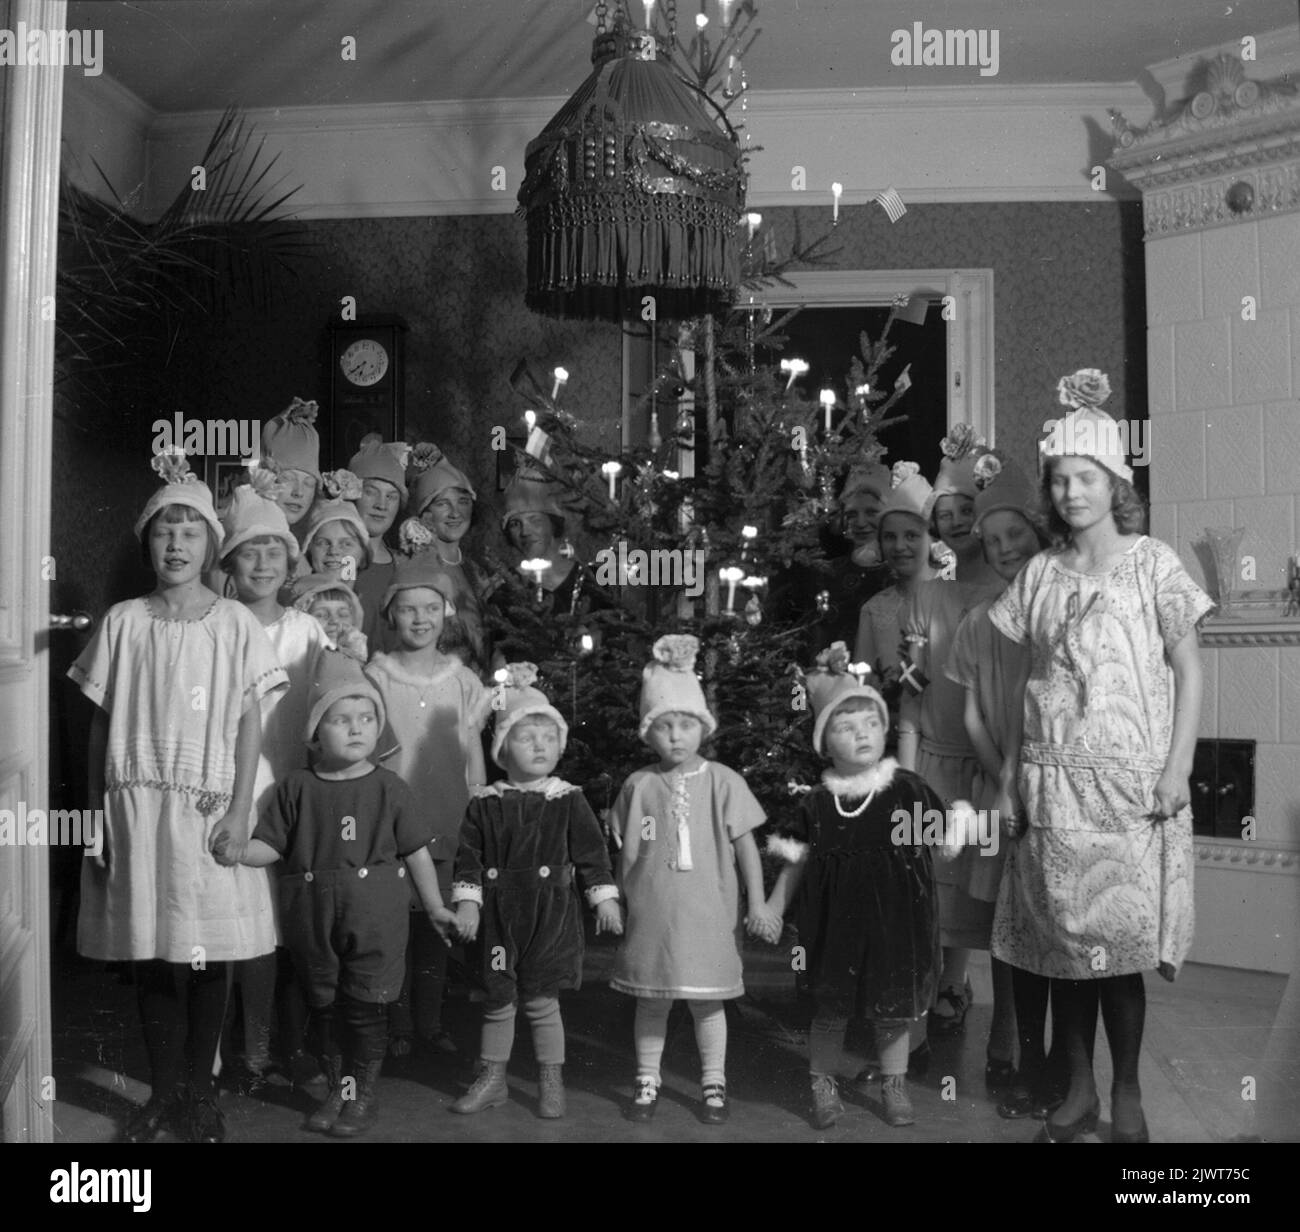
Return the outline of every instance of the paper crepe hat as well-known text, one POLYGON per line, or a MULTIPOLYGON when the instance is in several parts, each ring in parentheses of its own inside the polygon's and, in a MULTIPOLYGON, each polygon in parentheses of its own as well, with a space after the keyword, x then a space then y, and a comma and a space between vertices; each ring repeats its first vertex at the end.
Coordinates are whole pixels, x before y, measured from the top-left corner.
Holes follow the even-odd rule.
POLYGON ((848 671, 850 657, 846 644, 840 640, 818 654, 816 668, 805 676, 806 687, 815 717, 813 740, 814 751, 824 756, 824 736, 832 715, 841 704, 853 698, 864 698, 876 706, 884 731, 888 731, 889 721, 887 705, 876 689, 864 683, 848 671))
POLYGON ((220 547, 224 538, 224 530, 217 516, 211 491, 190 469, 186 455, 180 447, 173 446, 154 455, 151 466, 163 480, 163 485, 151 495, 134 525, 134 533, 141 542, 149 522, 159 511, 170 505, 183 505, 199 513, 214 534, 216 546, 220 547))
POLYGON ((1126 461, 1125 441, 1121 436, 1117 422, 1099 407, 1110 397, 1111 389, 1107 375, 1097 369, 1082 369, 1058 381, 1058 402, 1072 409, 1061 419, 1054 421, 1039 445, 1040 463, 1045 466, 1053 458, 1075 456, 1090 457, 1127 482, 1132 482, 1133 471, 1126 461))
POLYGON ((422 442, 413 448, 410 460, 410 509, 417 517, 439 496, 450 489, 461 488, 468 492, 472 500, 477 500, 477 495, 467 476, 452 464, 437 446, 426 442, 422 442))
POLYGON ((379 690, 363 673, 364 635, 355 629, 358 639, 345 637, 338 648, 327 646, 321 647, 314 661, 309 692, 309 713, 304 738, 309 743, 315 738, 316 730, 329 707, 338 700, 349 697, 367 697, 375 703, 377 717, 376 734, 384 733, 387 719, 384 703, 379 690))
POLYGON ((314 425, 318 414, 317 403, 295 397, 288 407, 263 425, 261 444, 262 455, 273 458, 281 470, 296 469, 311 475, 319 481, 321 477, 319 466, 320 438, 314 425))
POLYGON ((699 718, 707 736, 717 730, 717 721, 710 711, 694 667, 699 648, 699 640, 692 635, 666 635, 657 640, 652 649, 653 661, 644 668, 640 699, 639 737, 644 741, 650 728, 659 717, 669 713, 684 713, 699 718))
POLYGON ((361 495, 361 479, 347 469, 325 473, 322 479, 322 487, 326 495, 313 503, 304 522, 302 542, 302 553, 306 554, 313 539, 324 526, 331 522, 340 521, 350 526, 356 533, 363 551, 363 563, 370 558, 370 532, 353 502, 361 495))
POLYGON ((395 597, 402 591, 417 588, 427 588, 436 591, 444 601, 445 615, 453 617, 456 613, 455 597, 459 588, 454 578, 442 567, 442 563, 435 553, 426 552, 398 564, 394 572, 393 579, 384 593, 378 610, 384 614, 395 597))
POLYGON ((286 547, 290 567, 299 559, 299 546, 282 509, 272 496, 277 480, 275 473, 270 468, 259 467, 254 470, 251 483, 235 487, 229 506, 221 516, 225 534, 222 550, 223 561, 249 540, 270 536, 282 540, 286 547))
POLYGON ((991 451, 978 458, 975 465, 975 476, 979 489, 975 499, 973 528, 977 534, 982 520, 990 513, 1000 510, 1012 510, 1021 514, 1036 527, 1041 527, 1042 521, 1038 492, 1021 467, 1011 459, 1006 459, 991 451))
POLYGON ((360 629, 364 622, 364 614, 361 602, 349 583, 319 574, 309 574, 294 581, 290 587, 293 607, 305 612, 309 611, 316 597, 325 591, 338 590, 346 595, 353 615, 354 627, 360 629))
POLYGON ((371 433, 362 438, 359 450, 348 463, 348 470, 362 480, 380 480, 388 482, 398 489, 403 502, 407 500, 406 469, 411 453, 411 446, 404 442, 384 443, 378 433, 371 433))
POLYGON ((567 743, 568 725, 564 718, 551 704, 543 692, 533 686, 538 674, 536 666, 528 661, 506 665, 505 680, 499 682, 505 699, 505 708, 496 711, 491 753, 494 764, 506 769, 502 754, 509 731, 521 720, 531 715, 552 719, 559 727, 559 749, 562 756, 567 743))
POLYGON ((891 473, 891 488, 887 493, 880 515, 880 524, 883 528, 884 518, 891 513, 906 513, 924 522, 928 522, 928 504, 932 490, 931 486, 921 473, 918 463, 900 460, 893 465, 891 473))
POLYGON ((986 441, 968 424, 961 423, 953 426, 941 442, 940 448, 943 454, 938 475, 924 511, 924 516, 928 520, 938 500, 944 495, 961 495, 974 499, 978 493, 974 472, 975 463, 979 455, 985 451, 986 441))
POLYGON ((891 469, 877 460, 853 466, 840 495, 841 505, 845 504, 855 493, 865 490, 873 492, 883 501, 887 499, 891 491, 891 469))
POLYGON ((506 489, 504 496, 504 511, 501 523, 503 531, 507 529, 511 518, 524 513, 542 513, 563 519, 565 515, 559 503, 561 485, 544 471, 539 464, 529 459, 521 459, 519 467, 506 489))

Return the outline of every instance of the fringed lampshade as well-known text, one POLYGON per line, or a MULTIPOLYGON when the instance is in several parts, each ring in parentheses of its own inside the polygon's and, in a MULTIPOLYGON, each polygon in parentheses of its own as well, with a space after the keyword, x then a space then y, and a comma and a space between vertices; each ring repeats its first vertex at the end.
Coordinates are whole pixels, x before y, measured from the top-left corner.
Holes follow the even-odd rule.
POLYGON ((745 176, 737 141, 711 118, 699 96, 666 62, 656 59, 655 38, 620 25, 597 36, 592 53, 594 71, 526 150, 526 177, 517 198, 527 219, 528 267, 527 306, 551 316, 607 319, 642 318, 643 297, 653 295, 658 319, 682 319, 722 310, 731 303, 740 276, 739 224, 745 201, 745 176))

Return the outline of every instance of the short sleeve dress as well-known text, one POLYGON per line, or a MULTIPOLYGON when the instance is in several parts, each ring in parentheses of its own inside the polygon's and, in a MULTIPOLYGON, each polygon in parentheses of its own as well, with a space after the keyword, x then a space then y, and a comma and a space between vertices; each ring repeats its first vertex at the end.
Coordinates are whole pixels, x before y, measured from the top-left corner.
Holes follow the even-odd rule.
MULTIPOLYGON (((1010 641, 988 620, 992 599, 978 603, 962 621, 953 642, 944 675, 964 689, 974 688, 985 727, 999 755, 1007 757, 1009 734, 1023 699, 1012 691, 1021 664, 1028 656, 1028 648, 1010 641)), ((963 886, 967 894, 981 901, 996 902, 1007 846, 1000 841, 996 851, 969 846, 959 858, 963 886)), ((977 764, 969 799, 976 810, 994 809, 999 785, 977 764)))
POLYGON ((618 991, 644 998, 714 1000, 743 996, 740 891, 733 842, 765 822, 763 810, 741 776, 722 764, 707 761, 689 773, 646 767, 630 775, 613 808, 613 820, 623 839, 619 871, 628 917, 611 984, 618 991), (679 826, 686 830, 688 847, 683 847, 679 826))
POLYGON ((472 748, 480 748, 480 732, 490 710, 490 697, 475 674, 454 657, 428 677, 410 672, 391 655, 379 654, 364 669, 384 698, 389 725, 400 744, 399 756, 385 763, 411 787, 418 808, 428 811, 435 837, 430 849, 437 868, 439 884, 444 891, 450 887, 461 825, 471 796, 466 772, 472 748))
POLYGON ((1086 979, 1137 973, 1165 963, 1176 970, 1189 952, 1193 930, 1191 808, 1164 822, 1152 820, 1153 792, 1171 748, 1175 691, 1168 655, 1213 606, 1166 544, 1143 535, 1103 574, 1081 574, 1065 567, 1054 550, 1035 556, 990 610, 990 620, 1010 640, 1028 644, 1033 659, 1026 692, 1019 786, 1030 828, 1012 847, 1002 877, 993 932, 993 955, 1022 969, 1053 978, 1086 979))
POLYGON ((218 597, 199 619, 177 620, 157 616, 143 597, 113 605, 68 674, 86 696, 109 714, 105 775, 105 810, 109 866, 102 870, 89 860, 83 862, 77 948, 83 956, 106 961, 149 960, 190 963, 198 952, 208 962, 243 960, 273 951, 275 936, 268 880, 261 869, 221 866, 208 851, 209 836, 231 803, 239 722, 247 709, 288 682, 261 624, 242 604, 218 597))

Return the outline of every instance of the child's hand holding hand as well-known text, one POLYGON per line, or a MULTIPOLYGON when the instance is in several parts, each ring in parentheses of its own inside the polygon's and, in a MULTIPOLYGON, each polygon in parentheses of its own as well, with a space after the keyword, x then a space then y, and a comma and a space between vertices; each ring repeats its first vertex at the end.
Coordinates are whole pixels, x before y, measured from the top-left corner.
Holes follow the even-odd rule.
POLYGON ((1003 837, 1009 840, 1016 840, 1025 832, 1025 823, 1023 807, 1018 790, 1012 789, 999 791, 994 805, 1003 837))
POLYGON ((234 817, 231 812, 226 812, 213 831, 209 840, 209 850, 218 863, 226 867, 234 867, 240 864, 243 858, 248 839, 246 819, 234 817))
POLYGON ((617 900, 613 899, 607 899, 597 904, 595 910, 597 935, 607 932, 620 937, 623 933, 623 925, 621 913, 617 900))
POLYGON ((458 917, 456 913, 443 906, 433 908, 428 913, 429 919, 435 931, 447 946, 451 945, 450 934, 458 927, 458 917))
POLYGON ((751 908, 746 918, 745 923, 748 934, 770 944, 775 944, 779 941, 783 926, 781 918, 764 904, 758 904, 751 908))
POLYGON ((475 940, 479 929, 481 910, 477 903, 470 901, 461 901, 457 906, 454 918, 457 934, 460 940, 467 943, 475 940))

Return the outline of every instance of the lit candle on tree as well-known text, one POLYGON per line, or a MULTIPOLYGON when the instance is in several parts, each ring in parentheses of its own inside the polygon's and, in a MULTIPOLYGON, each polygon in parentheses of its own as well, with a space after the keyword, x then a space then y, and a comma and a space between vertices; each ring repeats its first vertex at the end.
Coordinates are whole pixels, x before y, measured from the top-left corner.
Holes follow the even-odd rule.
POLYGON ((748 241, 752 243, 755 233, 762 223, 762 217, 761 213, 755 212, 750 212, 746 214, 746 221, 748 229, 748 241))
POLYGON ((557 366, 552 373, 554 378, 551 398, 553 402, 557 398, 560 392, 569 379, 569 373, 565 368, 557 366))
POLYGON ((728 584, 728 591, 726 611, 734 614, 734 603, 736 586, 745 575, 744 571, 737 566, 725 566, 719 570, 719 578, 728 584))
POLYGON ((608 479, 608 489, 609 499, 614 502, 617 498, 616 485, 616 480, 622 469, 621 464, 616 461, 611 460, 604 463, 601 468, 602 472, 608 479))
POLYGON ((789 374, 785 391, 788 394, 795 380, 809 370, 809 364, 805 360, 798 358, 780 360, 780 369, 789 374))
POLYGON ((536 414, 531 408, 524 411, 523 416, 527 429, 531 432, 535 426, 536 422, 536 414))
POLYGON ((823 388, 820 392, 819 399, 824 411, 824 429, 827 436, 832 432, 832 414, 836 401, 836 396, 833 390, 829 388, 823 388))
POLYGON ((831 188, 833 196, 833 225, 837 225, 839 216, 840 201, 843 190, 843 185, 839 182, 833 182, 831 188))
POLYGON ((870 665, 864 661, 861 661, 849 664, 849 672, 856 678, 859 685, 864 685, 871 671, 870 665))
POLYGON ((536 600, 539 605, 542 601, 544 596, 542 583, 545 573, 550 568, 552 563, 549 559, 541 558, 530 558, 522 561, 519 567, 522 572, 532 576, 536 586, 536 600))
POLYGON ((655 0, 643 0, 643 4, 645 12, 645 27, 647 31, 652 31, 653 15, 655 0))

